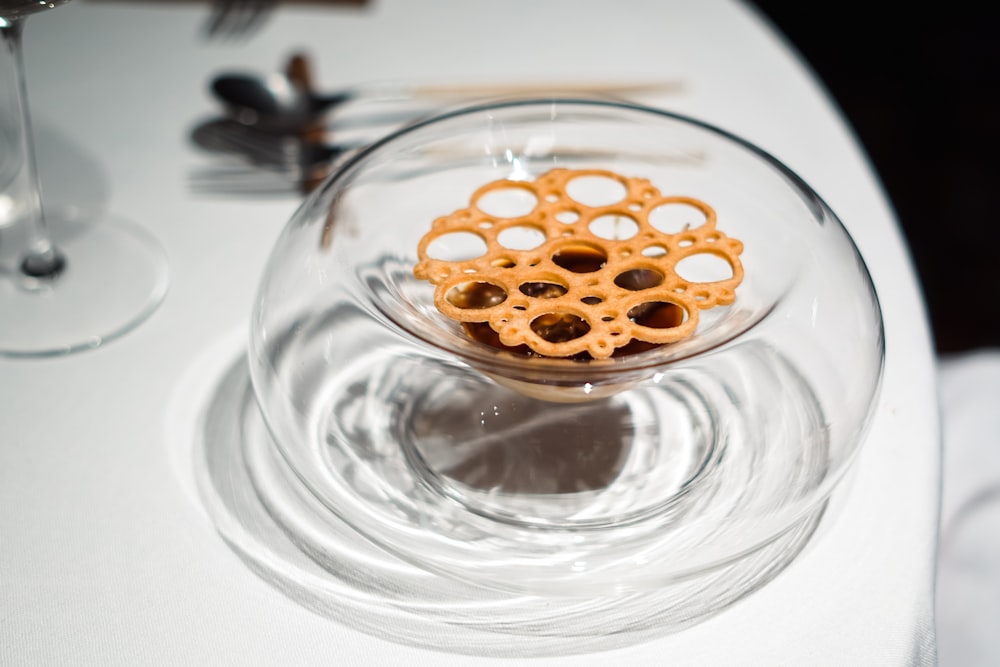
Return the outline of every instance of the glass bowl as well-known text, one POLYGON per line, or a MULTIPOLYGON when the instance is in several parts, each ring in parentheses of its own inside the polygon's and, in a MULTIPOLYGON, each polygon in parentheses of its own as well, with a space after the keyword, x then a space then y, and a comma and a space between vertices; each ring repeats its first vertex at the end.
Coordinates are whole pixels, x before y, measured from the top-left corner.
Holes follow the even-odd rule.
MULTIPOLYGON (((294 474, 279 482, 289 488, 257 488, 261 496, 298 494, 325 509, 288 521, 284 528, 317 551, 324 531, 347 525, 362 540, 432 574, 508 592, 572 596, 630 593, 697 577, 744 559, 816 518, 860 447, 880 383, 884 351, 879 305, 863 261, 838 218, 802 180, 764 151, 720 129, 680 115, 615 101, 588 99, 521 99, 485 103, 447 113, 392 134, 344 162, 302 205, 277 241, 262 278, 251 319, 249 358, 253 390, 276 447, 294 474), (653 263, 688 246, 738 238, 738 260, 719 262, 719 253, 705 252, 675 272, 690 298, 743 272, 731 303, 707 309, 666 293, 653 301, 686 304, 683 322, 692 332, 679 340, 617 357, 579 359, 528 355, 476 339, 434 304, 435 285, 414 275, 435 220, 464 210, 486 211, 484 226, 438 244, 436 260, 473 259, 498 228, 521 227, 521 238, 508 236, 499 270, 528 261, 540 243, 565 242, 522 224, 522 216, 550 203, 532 187, 557 169, 579 171, 566 190, 579 205, 576 213, 617 206, 628 183, 649 182, 651 197, 619 212, 627 225, 565 224, 576 234, 638 239, 627 251, 653 263), (510 182, 488 201, 474 197, 479 188, 498 181, 510 182), (706 211, 698 202, 709 205, 717 232, 706 233, 706 211)), ((622 297, 602 292, 603 307, 614 307, 622 297)))

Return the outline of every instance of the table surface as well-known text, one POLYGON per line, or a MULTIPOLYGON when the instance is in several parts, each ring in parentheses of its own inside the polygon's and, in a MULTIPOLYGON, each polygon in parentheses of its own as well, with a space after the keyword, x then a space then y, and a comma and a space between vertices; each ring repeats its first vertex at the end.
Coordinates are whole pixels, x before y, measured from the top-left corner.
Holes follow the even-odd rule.
POLYGON ((0 362, 0 664, 513 664, 521 658, 485 655, 472 658, 405 646, 353 630, 306 610, 254 575, 221 540, 199 503, 189 467, 190 433, 178 420, 179 393, 195 362, 245 324, 260 274, 272 244, 298 203, 297 198, 229 199, 193 195, 187 177, 198 158, 186 138, 195 122, 215 112, 206 83, 220 69, 273 70, 294 48, 307 48, 315 58, 322 87, 381 80, 497 81, 606 80, 623 77, 681 80, 684 88, 648 101, 716 124, 759 144, 804 177, 843 219, 868 265, 883 307, 887 348, 884 382, 874 420, 850 482, 838 493, 839 506, 804 553, 775 580, 728 610, 684 631, 600 654, 547 658, 545 664, 640 664, 715 665, 934 664, 932 587, 939 501, 940 447, 932 347, 916 280, 897 223, 861 147, 810 71, 750 6, 723 0, 702 3, 576 0, 484 2, 380 0, 356 7, 283 6, 252 40, 209 42, 201 34, 208 4, 80 1, 30 19, 25 33, 29 87, 49 205, 102 206, 145 227, 162 242, 170 261, 170 290, 163 305, 140 328, 97 350, 59 358, 0 362))

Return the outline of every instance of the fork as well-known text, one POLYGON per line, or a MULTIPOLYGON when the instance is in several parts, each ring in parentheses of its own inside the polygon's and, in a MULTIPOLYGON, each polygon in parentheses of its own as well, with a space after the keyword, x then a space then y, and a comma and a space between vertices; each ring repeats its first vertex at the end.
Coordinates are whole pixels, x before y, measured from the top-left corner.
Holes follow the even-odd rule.
POLYGON ((191 173, 192 190, 220 194, 307 194, 323 180, 337 162, 364 145, 365 142, 350 144, 327 144, 321 142, 322 137, 268 134, 228 119, 214 119, 196 126, 191 133, 192 144, 225 160, 214 165, 191 173))
POLYGON ((225 38, 237 39, 249 37, 265 23, 267 18, 277 4, 278 0, 213 0, 210 15, 205 26, 205 32, 208 39, 225 38))

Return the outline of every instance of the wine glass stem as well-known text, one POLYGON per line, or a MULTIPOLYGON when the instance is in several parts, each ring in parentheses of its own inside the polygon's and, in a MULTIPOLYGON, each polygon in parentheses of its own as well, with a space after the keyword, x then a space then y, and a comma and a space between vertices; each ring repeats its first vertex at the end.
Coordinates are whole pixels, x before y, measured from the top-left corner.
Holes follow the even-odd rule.
POLYGON ((8 80, 13 82, 12 91, 15 123, 12 149, 20 151, 21 171, 12 184, 14 199, 20 205, 20 214, 14 224, 22 228, 19 238, 24 239, 24 247, 21 257, 20 270, 28 276, 38 279, 53 279, 61 273, 65 265, 65 259, 52 242, 44 217, 41 187, 38 172, 27 94, 22 42, 24 19, 14 18, 0 21, 0 38, 4 51, 3 61, 11 69, 8 80))

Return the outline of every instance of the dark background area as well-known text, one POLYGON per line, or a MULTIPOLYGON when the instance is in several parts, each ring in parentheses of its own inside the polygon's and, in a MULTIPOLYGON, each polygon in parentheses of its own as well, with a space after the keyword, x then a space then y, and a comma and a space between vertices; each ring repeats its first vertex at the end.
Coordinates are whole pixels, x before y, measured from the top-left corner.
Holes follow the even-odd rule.
POLYGON ((1000 22, 988 2, 977 9, 961 2, 945 7, 943 3, 907 4, 798 3, 761 0, 755 3, 810 65, 846 116, 878 172, 898 218, 919 276, 939 353, 1000 345, 1000 169, 996 166, 1000 151, 1000 22))

